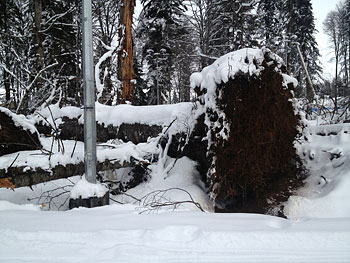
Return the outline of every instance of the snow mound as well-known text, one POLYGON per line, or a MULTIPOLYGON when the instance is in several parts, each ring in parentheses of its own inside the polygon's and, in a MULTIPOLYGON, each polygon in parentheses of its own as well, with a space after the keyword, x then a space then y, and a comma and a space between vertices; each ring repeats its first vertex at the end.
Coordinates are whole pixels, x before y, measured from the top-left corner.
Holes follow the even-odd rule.
POLYGON ((350 124, 339 124, 337 125, 330 125, 314 126, 310 125, 306 128, 305 135, 308 140, 298 147, 299 154, 303 159, 310 174, 305 181, 305 186, 298 190, 295 195, 291 196, 285 205, 284 212, 287 217, 291 219, 298 219, 308 217, 330 218, 331 217, 350 217, 350 184, 350 124))
MULTIPOLYGON (((131 199, 123 195, 114 197, 121 202, 134 202, 135 198, 142 200, 140 209, 149 209, 152 203, 158 203, 163 210, 168 208, 172 210, 176 208, 177 209, 193 210, 198 211, 198 207, 193 204, 198 202, 203 210, 210 211, 214 210, 206 192, 205 186, 200 179, 200 176, 196 169, 197 163, 186 157, 183 157, 178 159, 167 158, 166 163, 159 162, 148 167, 151 171, 151 176, 150 180, 131 189, 126 192, 129 195, 135 197, 131 199), (179 203, 179 205, 174 205, 175 203, 179 203)), ((159 210, 158 208, 151 210, 159 210)))

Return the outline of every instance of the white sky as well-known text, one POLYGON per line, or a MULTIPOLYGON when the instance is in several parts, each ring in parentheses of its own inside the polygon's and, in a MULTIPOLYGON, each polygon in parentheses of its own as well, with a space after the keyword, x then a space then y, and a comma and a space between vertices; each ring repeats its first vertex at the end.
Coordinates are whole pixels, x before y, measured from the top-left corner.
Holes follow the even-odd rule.
POLYGON ((323 23, 328 13, 336 8, 336 4, 340 2, 340 0, 311 0, 313 8, 316 28, 319 32, 316 36, 316 40, 318 44, 319 49, 322 56, 321 61, 323 65, 324 75, 326 78, 330 78, 334 76, 335 68, 334 63, 330 61, 332 57, 332 49, 328 46, 330 46, 327 36, 323 32, 323 23))

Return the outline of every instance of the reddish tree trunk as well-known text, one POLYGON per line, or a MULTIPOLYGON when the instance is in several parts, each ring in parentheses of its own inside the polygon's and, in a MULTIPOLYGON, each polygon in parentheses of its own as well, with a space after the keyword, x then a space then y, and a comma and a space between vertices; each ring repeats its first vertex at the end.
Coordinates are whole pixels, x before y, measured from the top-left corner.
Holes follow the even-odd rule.
POLYGON ((133 103, 134 91, 134 85, 133 81, 135 77, 135 74, 133 66, 133 50, 132 27, 133 16, 135 4, 135 0, 122 0, 123 2, 120 12, 120 24, 124 26, 119 29, 119 38, 122 39, 122 48, 119 52, 118 57, 118 77, 121 82, 122 80, 122 97, 120 102, 124 103, 127 101, 133 103))

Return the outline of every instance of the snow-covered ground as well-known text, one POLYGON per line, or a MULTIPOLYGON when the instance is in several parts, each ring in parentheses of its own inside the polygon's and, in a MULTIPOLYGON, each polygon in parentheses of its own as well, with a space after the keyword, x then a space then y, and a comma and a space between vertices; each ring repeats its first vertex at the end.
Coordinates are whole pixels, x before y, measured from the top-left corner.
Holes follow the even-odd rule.
POLYGON ((165 212, 153 214, 139 214, 136 206, 129 205, 112 205, 103 207, 91 209, 82 208, 64 212, 47 212, 23 209, 17 206, 8 206, 6 210, 0 211, 0 262, 18 263, 61 262, 82 262, 86 263, 113 262, 222 262, 318 262, 350 262, 350 226, 348 218, 318 219, 306 219, 298 221, 293 221, 264 215, 246 214, 218 214, 188 211, 165 212))

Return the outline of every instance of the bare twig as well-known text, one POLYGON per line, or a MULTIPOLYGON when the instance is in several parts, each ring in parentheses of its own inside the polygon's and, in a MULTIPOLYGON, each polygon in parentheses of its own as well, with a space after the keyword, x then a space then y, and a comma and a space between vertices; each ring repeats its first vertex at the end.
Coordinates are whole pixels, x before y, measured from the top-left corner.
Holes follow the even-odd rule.
POLYGON ((19 152, 13 161, 7 169, 11 168, 13 164, 14 164, 18 157, 19 157, 20 153, 19 152))
POLYGON ((204 210, 199 203, 194 200, 189 192, 181 188, 168 188, 170 189, 161 190, 157 190, 149 193, 144 196, 140 199, 140 205, 147 210, 141 211, 141 213, 153 211, 157 211, 162 207, 172 207, 174 211, 175 210, 182 204, 188 203, 191 204, 195 205, 200 211, 204 212, 204 210), (166 195, 171 191, 180 191, 185 193, 189 198, 189 200, 178 201, 174 201, 166 197, 166 195))

